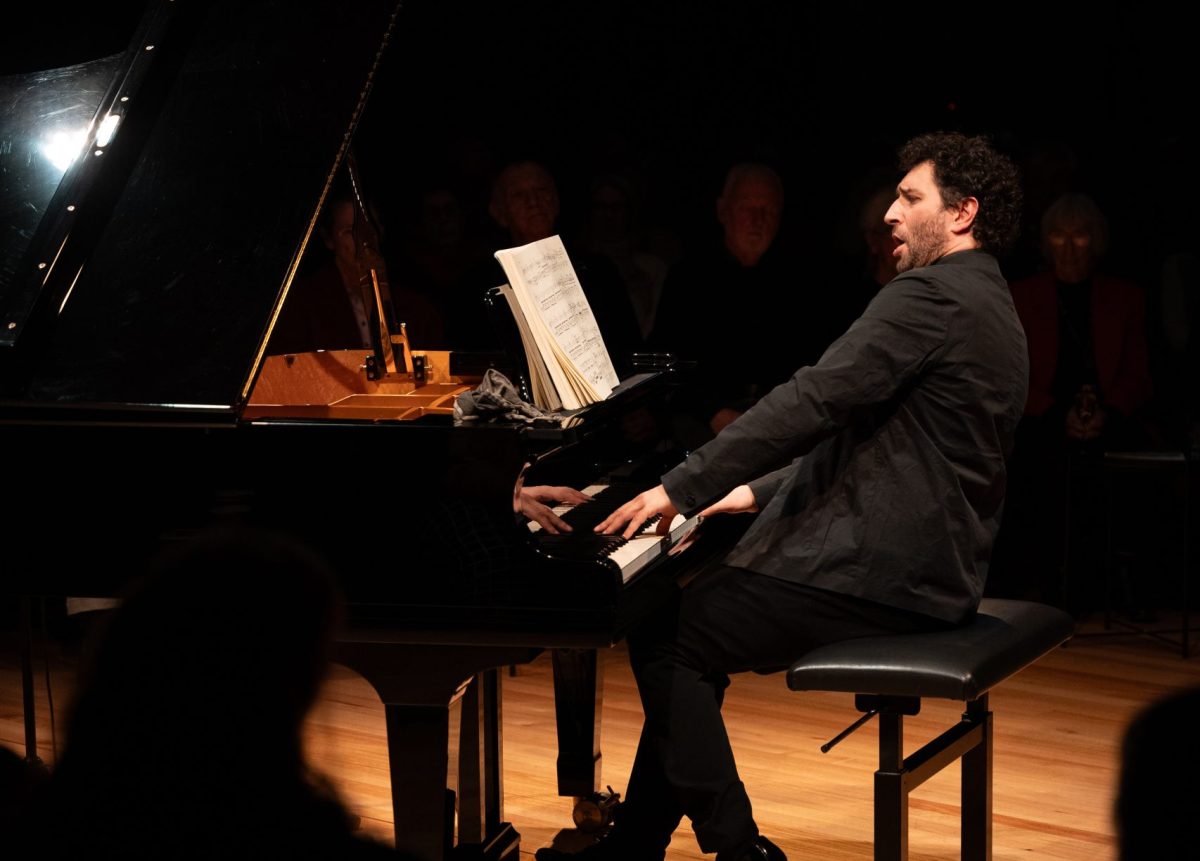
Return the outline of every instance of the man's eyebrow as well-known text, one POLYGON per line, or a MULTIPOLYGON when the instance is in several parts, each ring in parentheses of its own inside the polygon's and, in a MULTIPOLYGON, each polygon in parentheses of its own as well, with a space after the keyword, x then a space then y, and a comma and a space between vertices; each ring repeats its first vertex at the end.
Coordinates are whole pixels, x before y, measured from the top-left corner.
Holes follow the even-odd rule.
POLYGON ((898 196, 912 197, 916 194, 912 187, 905 187, 899 184, 896 189, 898 196))

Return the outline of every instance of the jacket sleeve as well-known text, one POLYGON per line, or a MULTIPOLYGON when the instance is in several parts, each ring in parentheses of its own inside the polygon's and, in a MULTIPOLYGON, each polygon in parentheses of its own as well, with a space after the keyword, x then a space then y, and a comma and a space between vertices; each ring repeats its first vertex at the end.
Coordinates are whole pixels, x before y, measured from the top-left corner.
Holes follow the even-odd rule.
MULTIPOLYGON (((804 453, 851 422, 855 415, 891 400, 911 384, 945 344, 953 305, 925 276, 909 275, 895 279, 884 288, 847 332, 829 347, 816 365, 801 368, 788 381, 775 388, 716 437, 663 477, 663 484, 676 509, 689 515, 710 504, 738 485, 760 477, 781 462, 804 453)), ((779 470, 757 485, 754 498, 776 489, 787 473, 779 470)))
POLYGON ((786 465, 758 478, 751 480, 748 484, 760 512, 766 506, 775 495, 786 478, 796 468, 798 457, 786 465))

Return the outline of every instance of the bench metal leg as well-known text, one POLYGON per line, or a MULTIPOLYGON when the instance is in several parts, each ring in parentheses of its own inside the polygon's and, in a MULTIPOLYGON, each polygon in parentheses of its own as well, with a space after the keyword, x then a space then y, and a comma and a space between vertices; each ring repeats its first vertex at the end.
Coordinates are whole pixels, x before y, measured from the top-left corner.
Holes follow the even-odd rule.
POLYGON ((919 712, 919 701, 858 696, 859 708, 879 707, 879 767, 874 776, 874 861, 908 861, 908 794, 954 761, 961 760, 961 858, 965 861, 992 861, 992 718, 986 694, 968 704, 961 721, 906 758, 903 745, 903 717, 919 712))
POLYGON ((982 738, 978 744, 962 756, 961 777, 961 857, 964 861, 990 861, 992 854, 992 812, 993 716, 988 708, 987 695, 967 704, 963 720, 982 727, 982 738))
POLYGON ((908 861, 908 795, 903 750, 903 714, 881 712, 879 734, 880 756, 879 770, 875 773, 874 828, 874 861, 908 861))

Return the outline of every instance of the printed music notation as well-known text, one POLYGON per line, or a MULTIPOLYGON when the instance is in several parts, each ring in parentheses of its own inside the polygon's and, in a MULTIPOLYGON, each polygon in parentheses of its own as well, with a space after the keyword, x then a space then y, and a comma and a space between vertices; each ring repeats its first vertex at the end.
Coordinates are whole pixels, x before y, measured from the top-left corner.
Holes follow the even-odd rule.
POLYGON ((570 409, 605 398, 619 382, 594 315, 560 238, 554 236, 521 247, 497 251, 496 257, 505 269, 517 301, 525 316, 529 335, 536 344, 547 371, 565 407, 570 409))

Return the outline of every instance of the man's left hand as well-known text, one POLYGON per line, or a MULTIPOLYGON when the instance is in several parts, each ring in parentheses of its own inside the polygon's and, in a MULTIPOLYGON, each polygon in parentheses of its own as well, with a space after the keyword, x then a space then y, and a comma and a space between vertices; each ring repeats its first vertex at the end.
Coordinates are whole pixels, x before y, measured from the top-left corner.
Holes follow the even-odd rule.
POLYGON ((545 503, 570 504, 577 504, 589 501, 593 498, 572 488, 556 486, 537 486, 525 487, 519 479, 514 500, 514 509, 527 518, 538 523, 550 534, 570 533, 573 529, 545 503))

